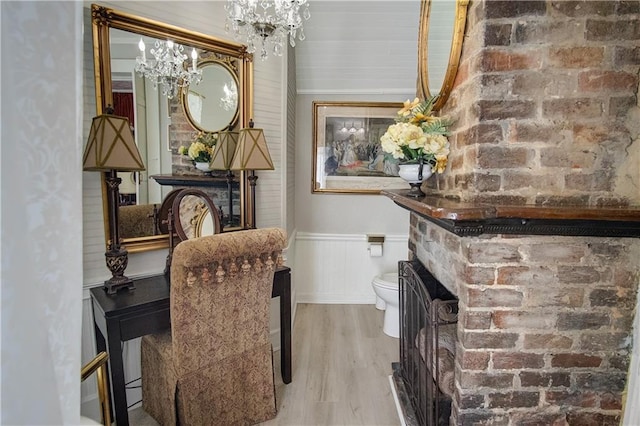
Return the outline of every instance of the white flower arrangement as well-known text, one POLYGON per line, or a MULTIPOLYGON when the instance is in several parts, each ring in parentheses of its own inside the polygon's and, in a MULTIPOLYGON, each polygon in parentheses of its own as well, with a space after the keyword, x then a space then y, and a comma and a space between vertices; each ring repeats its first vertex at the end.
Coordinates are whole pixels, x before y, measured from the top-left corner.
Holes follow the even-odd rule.
POLYGON ((450 123, 446 119, 430 116, 435 97, 422 101, 417 98, 412 101, 407 100, 395 119, 396 123, 390 126, 380 140, 383 151, 389 154, 404 164, 414 164, 422 162, 431 166, 432 172, 443 173, 446 167, 449 153, 449 145, 447 127, 450 123))
POLYGON ((195 162, 210 162, 212 157, 213 151, 218 139, 218 133, 211 133, 201 132, 198 133, 189 147, 182 146, 178 149, 178 153, 182 155, 187 155, 195 162))

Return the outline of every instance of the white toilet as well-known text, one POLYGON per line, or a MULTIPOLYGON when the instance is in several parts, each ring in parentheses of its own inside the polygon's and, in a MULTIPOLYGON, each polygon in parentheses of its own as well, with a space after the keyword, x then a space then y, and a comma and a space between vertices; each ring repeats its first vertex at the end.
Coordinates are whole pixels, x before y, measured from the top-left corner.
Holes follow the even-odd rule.
POLYGON ((383 332, 389 336, 399 338, 399 297, 398 272, 392 272, 379 275, 375 277, 372 282, 373 289, 376 295, 376 309, 385 310, 383 328, 383 332))

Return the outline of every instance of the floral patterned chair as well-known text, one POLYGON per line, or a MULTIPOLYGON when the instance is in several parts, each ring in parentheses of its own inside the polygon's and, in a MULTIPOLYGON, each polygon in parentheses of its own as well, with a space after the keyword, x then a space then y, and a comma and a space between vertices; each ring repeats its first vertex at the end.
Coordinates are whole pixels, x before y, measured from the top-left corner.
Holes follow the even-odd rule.
POLYGON ((145 336, 142 340, 142 383, 143 409, 162 425, 242 425, 259 423, 274 418, 276 413, 273 361, 269 332, 270 301, 275 268, 280 261, 282 249, 286 246, 286 232, 277 228, 268 228, 225 233, 183 241, 175 247, 171 265, 171 292, 170 296, 171 330, 162 334, 145 336))

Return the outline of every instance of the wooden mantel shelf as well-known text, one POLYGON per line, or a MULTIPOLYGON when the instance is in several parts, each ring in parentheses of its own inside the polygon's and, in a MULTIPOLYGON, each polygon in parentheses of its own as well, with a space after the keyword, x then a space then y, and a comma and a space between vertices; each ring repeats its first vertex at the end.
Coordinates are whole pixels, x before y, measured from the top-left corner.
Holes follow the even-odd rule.
POLYGON ((580 236, 640 237, 640 206, 615 208, 609 207, 559 207, 528 205, 493 205, 466 203, 435 196, 429 196, 414 198, 407 196, 408 190, 383 190, 382 194, 393 200, 396 204, 429 220, 457 235, 464 236, 473 236, 483 234, 555 235, 580 236))
MULTIPOLYGON (((222 177, 203 175, 172 175, 166 174, 164 175, 153 175, 149 176, 161 185, 190 186, 198 187, 211 186, 227 186, 227 178, 223 176, 222 177)), ((234 185, 237 186, 238 182, 234 182, 234 185)))

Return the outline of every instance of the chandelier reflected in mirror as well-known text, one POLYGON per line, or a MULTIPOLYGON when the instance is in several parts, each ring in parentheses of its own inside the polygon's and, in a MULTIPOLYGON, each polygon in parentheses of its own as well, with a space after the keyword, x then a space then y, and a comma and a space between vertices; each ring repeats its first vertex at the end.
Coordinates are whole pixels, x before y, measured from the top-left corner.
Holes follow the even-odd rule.
POLYGON ((225 7, 227 13, 226 30, 234 33, 236 40, 247 43, 249 53, 254 53, 256 49, 256 44, 260 44, 261 51, 260 56, 263 61, 268 57, 268 49, 272 50, 274 55, 281 56, 287 39, 293 48, 297 37, 301 41, 305 39, 303 28, 303 21, 310 18, 307 0, 227 0, 225 7))
POLYGON ((188 86, 193 83, 198 84, 202 77, 202 70, 197 70, 197 63, 198 55, 194 47, 191 53, 191 67, 187 68, 184 64, 188 57, 183 52, 185 47, 170 40, 165 41, 155 40, 154 47, 149 50, 154 59, 147 59, 146 54, 146 48, 143 40, 141 39, 138 45, 142 55, 136 58, 135 70, 139 75, 144 77, 151 81, 156 89, 160 86, 163 95, 170 99, 176 96, 180 88, 188 86))
POLYGON ((232 82, 230 83, 225 83, 223 87, 224 96, 220 98, 220 102, 219 103, 222 108, 227 111, 236 110, 238 103, 238 97, 237 86, 232 82))

